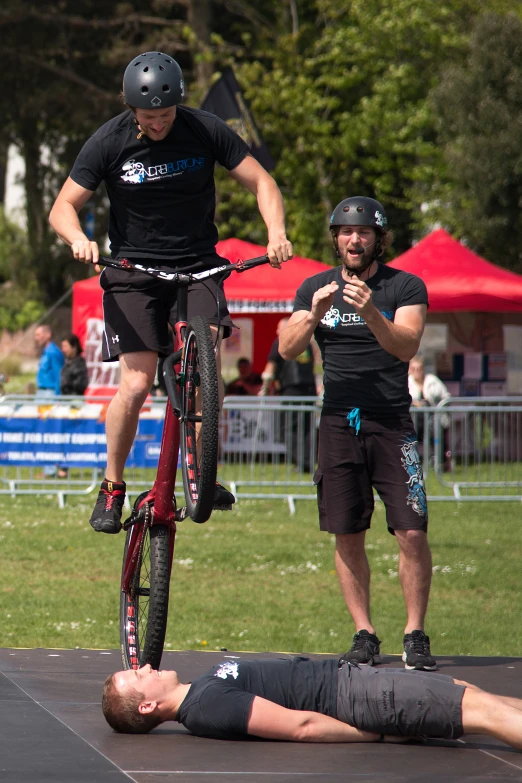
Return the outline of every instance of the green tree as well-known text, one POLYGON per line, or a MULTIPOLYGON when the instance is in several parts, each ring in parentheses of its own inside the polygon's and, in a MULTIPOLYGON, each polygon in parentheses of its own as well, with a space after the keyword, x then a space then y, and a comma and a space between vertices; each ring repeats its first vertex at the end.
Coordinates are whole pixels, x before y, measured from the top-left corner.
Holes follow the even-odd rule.
MULTIPOLYGON (((384 202, 396 233, 395 251, 402 251, 410 247, 419 206, 412 200, 413 187, 423 166, 432 159, 435 142, 435 117, 427 101, 429 91, 437 82, 443 66, 458 60, 467 38, 469 26, 480 7, 480 0, 450 0, 442 5, 432 0, 391 0, 386 4, 373 0, 352 0, 349 8, 336 0, 297 3, 297 9, 303 11, 296 26, 282 8, 277 36, 260 29, 256 38, 246 37, 251 46, 236 64, 236 72, 277 164, 274 174, 282 189, 288 213, 289 232, 300 254, 333 259, 327 219, 335 203, 350 194, 367 194, 384 202)), ((227 231, 263 241, 263 226, 252 219, 253 202, 232 185, 223 182, 218 213, 227 231)))
POLYGON ((522 268, 522 151, 519 132, 522 127, 522 23, 519 16, 513 13, 505 15, 486 14, 478 18, 473 28, 466 53, 466 63, 460 67, 446 70, 440 85, 433 93, 434 108, 440 120, 439 133, 445 169, 442 176, 431 184, 425 221, 439 221, 458 236, 465 238, 470 247, 493 262, 520 272, 522 268))
POLYGON ((6 218, 4 210, 0 208, 0 328, 15 331, 20 328, 24 328, 37 319, 44 310, 38 302, 37 289, 30 263, 30 251, 25 232, 18 226, 6 218))

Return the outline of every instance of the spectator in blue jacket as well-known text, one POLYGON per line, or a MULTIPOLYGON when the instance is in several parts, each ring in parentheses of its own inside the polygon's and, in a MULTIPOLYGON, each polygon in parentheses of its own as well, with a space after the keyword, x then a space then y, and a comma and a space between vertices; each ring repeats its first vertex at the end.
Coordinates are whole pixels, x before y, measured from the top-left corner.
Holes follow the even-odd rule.
POLYGON ((64 363, 64 356, 62 352, 55 343, 52 342, 52 331, 49 325, 43 324, 35 328, 34 339, 37 345, 42 351, 39 363, 36 380, 37 385, 37 389, 39 396, 52 396, 60 394, 60 380, 61 370, 64 363), (44 395, 39 394, 43 391, 48 393, 44 395))
MULTIPOLYGON (((34 341, 41 350, 41 355, 36 378, 37 392, 37 397, 53 397, 60 394, 60 382, 61 370, 65 360, 62 352, 52 340, 52 330, 49 325, 43 324, 36 327, 34 334, 34 341)), ((43 471, 43 477, 50 478, 56 476, 57 466, 45 465, 43 471)))

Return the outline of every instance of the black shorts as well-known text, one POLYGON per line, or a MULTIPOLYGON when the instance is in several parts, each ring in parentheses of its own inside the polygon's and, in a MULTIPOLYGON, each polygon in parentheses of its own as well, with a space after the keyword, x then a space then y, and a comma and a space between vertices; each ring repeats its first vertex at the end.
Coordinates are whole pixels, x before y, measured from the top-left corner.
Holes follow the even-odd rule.
POLYGON ((462 716, 462 702, 465 686, 456 684, 451 677, 446 675, 396 669, 361 667, 346 664, 339 670, 337 704, 337 719, 361 730, 395 736, 421 736, 437 738, 456 739, 463 735, 462 716))
POLYGON ((359 433, 349 424, 345 413, 323 409, 319 430, 318 467, 314 477, 317 489, 320 529, 333 534, 359 533, 369 528, 374 507, 373 487, 385 505, 388 530, 393 534, 394 530, 409 529, 427 531, 428 521, 427 502, 422 469, 417 448, 417 437, 409 413, 399 413, 377 419, 362 417, 359 433))
MULTIPOLYGON (((103 361, 115 361, 120 354, 143 351, 154 351, 161 355, 169 355, 168 323, 175 324, 177 315, 177 287, 171 283, 162 281, 140 272, 128 272, 106 267, 99 278, 103 292, 104 335, 102 354, 103 361)), ((221 279, 209 278, 188 287, 188 321, 195 314, 203 315, 213 324, 219 324, 224 327, 224 336, 229 337, 233 326, 223 290, 224 275, 221 279)), ((208 261, 208 269, 228 262, 216 254, 198 259, 187 259, 187 266, 199 260, 208 261)), ((152 265, 150 259, 144 263, 152 265)))

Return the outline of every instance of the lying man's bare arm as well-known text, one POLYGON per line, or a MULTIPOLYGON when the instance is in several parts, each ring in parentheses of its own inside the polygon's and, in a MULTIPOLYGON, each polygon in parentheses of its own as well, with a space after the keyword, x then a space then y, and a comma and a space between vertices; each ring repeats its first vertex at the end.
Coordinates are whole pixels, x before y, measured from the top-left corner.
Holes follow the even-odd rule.
POLYGON ((352 742, 371 742, 380 740, 380 735, 359 730, 334 718, 314 712, 293 710, 285 708, 261 697, 255 697, 252 706, 248 724, 248 734, 269 739, 273 739, 302 742, 320 742, 329 743, 352 742))

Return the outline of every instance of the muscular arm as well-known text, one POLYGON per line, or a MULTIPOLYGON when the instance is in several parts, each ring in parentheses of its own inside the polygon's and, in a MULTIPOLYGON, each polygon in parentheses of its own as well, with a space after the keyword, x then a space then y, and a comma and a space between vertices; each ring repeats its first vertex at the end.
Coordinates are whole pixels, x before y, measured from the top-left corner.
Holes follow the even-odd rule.
POLYGON ((78 215, 80 210, 93 194, 93 191, 88 190, 77 184, 69 177, 64 184, 51 210, 49 217, 50 225, 61 239, 71 246, 75 258, 88 263, 92 260, 96 261, 98 257, 98 248, 96 243, 90 241, 82 229, 78 215))
POLYGON ((275 181, 266 171, 252 156, 248 155, 241 163, 230 172, 231 176, 256 196, 260 213, 265 223, 268 233, 267 252, 272 261, 278 261, 275 265, 279 266, 279 262, 285 261, 292 257, 293 253, 292 246, 286 236, 284 204, 280 191, 275 181))
POLYGON ((372 313, 364 316, 366 323, 375 336, 382 348, 402 361, 406 362, 413 358, 418 351, 425 324, 426 310, 426 305, 410 305, 398 309, 395 314, 394 322, 389 321, 374 307, 372 313))
POLYGON ((260 697, 255 697, 253 702, 247 727, 248 734, 269 739, 287 740, 301 742, 327 742, 331 743, 350 742, 370 742, 379 740, 381 735, 359 730, 334 718, 314 712, 293 710, 288 709, 260 697))

